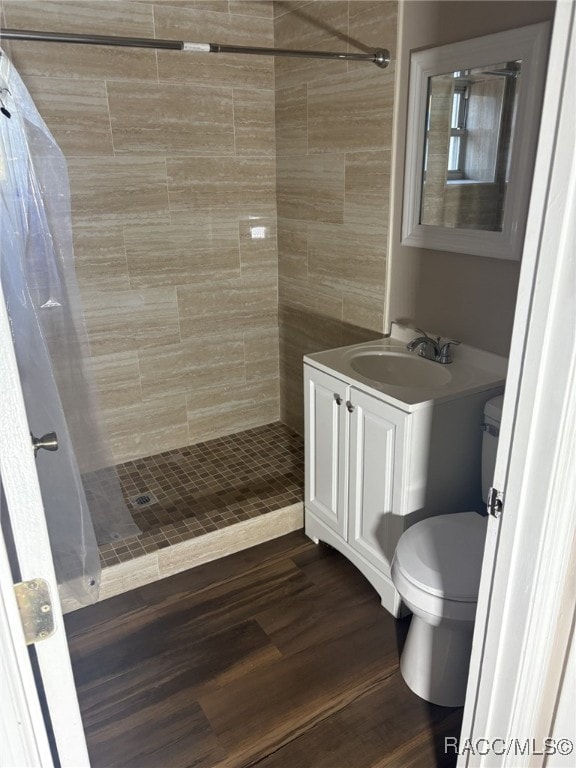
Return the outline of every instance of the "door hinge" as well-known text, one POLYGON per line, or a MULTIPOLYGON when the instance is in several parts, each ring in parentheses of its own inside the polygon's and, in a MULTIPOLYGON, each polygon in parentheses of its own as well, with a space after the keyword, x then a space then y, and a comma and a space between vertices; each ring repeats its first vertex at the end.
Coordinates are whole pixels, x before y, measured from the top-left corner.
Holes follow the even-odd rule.
POLYGON ((54 623, 52 607, 48 583, 39 577, 31 580, 14 584, 14 589, 26 640, 26 644, 30 645, 49 638, 54 632, 54 623))
POLYGON ((504 496, 503 492, 491 487, 488 492, 487 507, 488 514, 496 518, 500 518, 502 514, 503 510, 504 496))

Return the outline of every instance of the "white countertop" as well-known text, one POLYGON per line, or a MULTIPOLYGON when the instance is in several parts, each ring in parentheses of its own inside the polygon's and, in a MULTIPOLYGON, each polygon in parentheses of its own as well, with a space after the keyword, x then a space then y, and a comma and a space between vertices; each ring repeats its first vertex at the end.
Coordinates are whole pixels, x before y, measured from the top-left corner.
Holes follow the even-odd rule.
POLYGON ((419 357, 417 351, 408 352, 406 346, 408 342, 421 335, 418 331, 393 323, 391 337, 325 351, 305 356, 304 362, 318 369, 344 378, 361 389, 382 398, 404 411, 413 411, 433 403, 450 400, 486 390, 504 387, 507 365, 506 358, 463 344, 452 347, 453 363, 443 364, 419 358, 423 365, 444 370, 436 373, 431 372, 431 378, 441 377, 449 380, 438 384, 425 383, 418 386, 407 386, 378 381, 362 375, 352 366, 354 358, 372 354, 376 355, 409 356, 419 357))

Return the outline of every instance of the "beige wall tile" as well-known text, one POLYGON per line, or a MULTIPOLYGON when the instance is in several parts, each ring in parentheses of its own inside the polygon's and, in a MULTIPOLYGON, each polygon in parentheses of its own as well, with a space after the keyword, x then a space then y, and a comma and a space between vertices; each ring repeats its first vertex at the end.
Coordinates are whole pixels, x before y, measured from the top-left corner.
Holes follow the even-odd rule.
MULTIPOLYGON (((154 11, 157 37, 171 39, 269 47, 274 45, 272 19, 232 14, 225 14, 209 11, 178 8, 172 6, 154 5, 154 11)), ((274 82, 273 60, 267 57, 210 53, 186 54, 158 51, 158 68, 160 81, 199 83, 210 85, 267 88, 273 88, 274 82)))
POLYGON ((109 355, 101 355, 92 358, 92 368, 104 412, 113 411, 126 406, 130 406, 140 401, 142 396, 140 381, 140 374, 137 351, 131 351, 109 355))
MULTIPOLYGON (((303 430, 302 354, 376 338, 382 333, 386 283, 387 229, 390 175, 389 171, 393 106, 394 66, 381 70, 368 63, 278 60, 275 65, 276 93, 277 170, 281 416, 292 428, 303 430), (344 163, 344 198, 342 194, 341 165, 344 163)), ((395 48, 397 3, 364 1, 303 3, 278 0, 275 4, 276 44, 284 47, 358 51, 382 47, 395 48)))
POLYGON ((103 81, 81 81, 61 78, 39 77, 28 76, 25 82, 36 106, 66 157, 78 156, 113 155, 112 139, 105 85, 103 81))
POLYGON ((279 218, 277 228, 277 237, 279 257, 278 264, 279 278, 299 278, 306 281, 308 277, 307 246, 307 222, 279 218))
POLYGON ((262 216, 242 219, 238 222, 239 228, 241 267, 242 275, 247 276, 255 274, 268 275, 275 279, 278 269, 278 260, 276 222, 276 217, 266 217, 262 216))
MULTIPOLYGON (((146 4, 108 0, 92 0, 88 2, 65 0, 26 0, 7 0, 5 4, 6 23, 8 27, 71 33, 112 35, 139 37, 154 37, 154 31, 152 7, 146 4)), ((53 76, 74 79, 93 79, 97 78, 157 80, 157 70, 155 52, 148 50, 65 44, 14 41, 11 45, 12 58, 21 75, 53 76)))
POLYGON ((232 89, 181 84, 151 84, 144 88, 135 88, 133 83, 112 82, 107 85, 114 148, 117 153, 129 152, 145 154, 196 155, 234 155, 234 113, 232 97, 232 89))
POLYGON ((147 400, 164 394, 193 393, 203 390, 211 391, 212 386, 228 386, 243 385, 245 381, 244 354, 243 338, 241 332, 224 336, 213 336, 209 338, 198 336, 176 344, 165 344, 161 347, 140 350, 139 357, 143 400, 147 400))
POLYGON ((244 332, 244 348, 246 379, 247 383, 269 378, 278 378, 279 373, 278 362, 278 353, 279 337, 277 325, 269 329, 244 332))
POLYGON ((328 318, 342 319, 342 297, 340 291, 336 290, 300 279, 290 279, 282 278, 279 283, 279 299, 282 306, 287 306, 303 312, 316 313, 328 318))
POLYGON ((204 10, 221 13, 229 13, 229 0, 136 0, 139 2, 144 2, 158 5, 171 6, 182 9, 191 10, 204 10))
POLYGON ((273 5, 273 0, 230 0, 230 12, 236 14, 260 17, 268 19, 272 19, 274 14, 273 5))
POLYGON ((307 85, 303 84, 289 88, 276 89, 276 150, 278 155, 305 155, 308 150, 307 97, 307 85))
POLYGON ((235 146, 237 155, 268 155, 273 156, 275 152, 274 122, 275 106, 274 92, 270 90, 263 90, 239 88, 233 88, 235 146))
POLYGON ((120 291, 130 289, 122 226, 120 222, 107 222, 105 227, 97 220, 90 220, 87 216, 81 224, 75 225, 73 229, 74 252, 76 272, 81 290, 86 289, 110 289, 120 291))
POLYGON ((228 254, 229 261, 234 261, 239 269, 240 261, 239 230, 239 221, 237 211, 233 208, 229 210, 221 208, 215 208, 211 210, 198 212, 190 211, 178 211, 172 214, 172 219, 175 223, 180 217, 192 215, 194 217, 206 214, 210 220, 211 230, 211 246, 215 253, 219 253, 221 258, 224 253, 228 254))
POLYGON ((239 275, 240 269, 238 250, 213 247, 211 217, 198 215, 185 222, 130 225, 124 228, 124 234, 130 286, 135 289, 157 286, 173 286, 205 280, 210 277, 215 282, 221 277, 239 275))
POLYGON ((389 204, 390 172, 390 164, 391 151, 356 152, 346 155, 345 206, 344 223, 370 226, 385 225, 388 220, 389 204))
MULTIPOLYGON (((275 32, 275 46, 283 48, 310 49, 332 51, 346 51, 348 36, 348 0, 320 0, 306 5, 292 5, 289 12, 276 17, 274 26, 275 32)), ((343 61, 329 61, 306 59, 288 59, 278 58, 275 62, 275 73, 276 89, 302 84, 316 79, 333 76, 347 71, 347 63, 343 61)))
POLYGON ((137 2, 120 2, 114 0, 42 0, 4 0, 4 9, 7 23, 9 27, 55 32, 128 36, 135 37, 154 37, 153 15, 151 7, 137 2))
POLYGON ((274 10, 274 17, 277 19, 282 16, 295 10, 300 7, 308 5, 313 1, 311 0, 274 0, 273 4, 274 10))
POLYGON ((278 175, 277 196, 278 216, 287 219, 332 223, 339 223, 343 222, 344 196, 344 156, 336 154, 326 154, 314 156, 282 157, 277 158, 277 171, 278 175))
MULTIPOLYGON (((349 5, 349 18, 350 52, 357 52, 364 53, 368 49, 389 49, 393 61, 396 56, 398 2, 394 0, 353 0, 349 5)), ((357 70, 364 69, 367 65, 360 62, 349 62, 347 68, 357 70)), ((393 62, 386 71, 392 71, 393 62)))
POLYGON ((363 226, 347 225, 337 228, 322 224, 309 224, 308 261, 310 280, 333 286, 343 290, 352 289, 357 291, 368 290, 372 292, 381 292, 384 297, 386 275, 386 228, 373 228, 369 231, 363 226))
POLYGON ((232 387, 216 387, 210 390, 187 395, 188 407, 189 439, 191 444, 212 438, 276 421, 279 416, 279 383, 277 378, 250 382, 244 386, 232 387))
POLYGON ((276 45, 282 48, 299 47, 297 48, 328 50, 338 41, 346 37, 348 30, 348 0, 317 0, 306 5, 302 4, 291 4, 290 13, 276 18, 275 31, 276 45))
POLYGON ((69 160, 68 166, 72 198, 72 210, 74 224, 83 224, 83 219, 93 222, 96 218, 113 220, 125 223, 144 220, 148 216, 168 215, 168 197, 165 162, 163 158, 149 158, 145 156, 131 157, 73 158, 69 160))
POLYGON ((144 402, 138 401, 114 410, 106 410, 105 415, 105 426, 109 433, 113 451, 117 463, 158 453, 187 445, 188 441, 185 396, 180 394, 167 397, 159 397, 144 402))
POLYGON ((105 79, 147 82, 157 82, 157 69, 155 52, 150 50, 79 45, 70 44, 62 45, 40 42, 11 41, 11 59, 21 75, 44 76, 83 80, 105 79))
POLYGON ((380 151, 354 152, 346 154, 346 181, 345 186, 347 198, 354 196, 360 197, 365 194, 389 197, 390 175, 390 167, 391 151, 380 151))
POLYGON ((176 299, 176 289, 160 287, 137 291, 94 291, 86 289, 83 293, 86 321, 93 355, 109 354, 175 343, 180 340, 176 299))
POLYGON ((382 333, 384 325, 384 315, 385 297, 381 294, 375 294, 371 295, 366 292, 359 293, 343 292, 343 318, 344 322, 363 328, 369 329, 382 333))
POLYGON ((343 152, 367 149, 390 149, 392 140, 394 77, 384 70, 374 67, 353 71, 308 84, 308 148, 310 153, 335 151, 343 152))
POLYGON ((184 340, 196 336, 219 335, 241 330, 251 330, 269 327, 277 322, 277 286, 275 277, 252 275, 248 277, 222 279, 216 286, 211 280, 191 285, 177 287, 181 334, 184 340))
POLYGON ((156 35, 161 38, 229 44, 264 46, 273 45, 274 29, 270 18, 239 14, 234 13, 232 9, 230 14, 224 14, 206 9, 177 7, 171 3, 156 3, 154 7, 154 15, 156 35))
MULTIPOLYGON (((281 89, 300 86, 322 78, 329 77, 337 72, 344 74, 347 70, 346 61, 299 58, 284 58, 280 57, 275 60, 274 74, 276 87, 281 89)), ((341 42, 336 42, 332 45, 324 46, 314 46, 315 50, 345 50, 346 44, 341 42)), ((276 42, 277 47, 297 48, 304 49, 304 47, 295 45, 281 46, 276 42)))
POLYGON ((275 164, 272 158, 251 157, 230 159, 214 157, 215 158, 167 158, 167 165, 170 208, 175 211, 212 209, 216 208, 243 210, 249 215, 257 213, 258 207, 269 205, 274 196, 275 184, 275 164))

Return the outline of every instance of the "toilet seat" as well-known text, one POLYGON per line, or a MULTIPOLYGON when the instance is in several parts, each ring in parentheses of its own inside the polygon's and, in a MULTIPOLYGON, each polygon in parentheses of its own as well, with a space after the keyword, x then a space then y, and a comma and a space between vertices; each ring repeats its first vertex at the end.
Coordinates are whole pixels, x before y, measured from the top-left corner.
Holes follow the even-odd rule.
POLYGON ((477 603, 486 531, 487 519, 474 512, 464 512, 428 518, 416 524, 403 533, 399 540, 394 559, 394 569, 404 582, 412 585, 411 593, 421 591, 436 599, 467 603, 477 603))

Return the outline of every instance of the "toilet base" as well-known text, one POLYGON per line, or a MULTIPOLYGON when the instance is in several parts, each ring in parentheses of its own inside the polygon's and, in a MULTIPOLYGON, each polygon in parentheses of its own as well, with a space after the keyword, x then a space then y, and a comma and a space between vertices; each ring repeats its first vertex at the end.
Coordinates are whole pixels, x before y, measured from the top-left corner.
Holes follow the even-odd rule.
POLYGON ((455 622, 445 625, 434 626, 413 615, 400 662, 400 667, 403 678, 412 691, 425 700, 443 706, 456 707, 464 705, 470 661, 474 622, 461 622, 462 628, 455 622))

